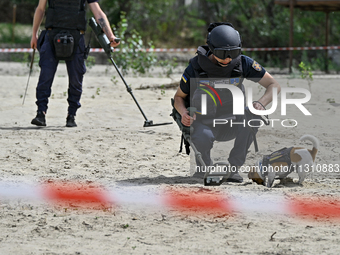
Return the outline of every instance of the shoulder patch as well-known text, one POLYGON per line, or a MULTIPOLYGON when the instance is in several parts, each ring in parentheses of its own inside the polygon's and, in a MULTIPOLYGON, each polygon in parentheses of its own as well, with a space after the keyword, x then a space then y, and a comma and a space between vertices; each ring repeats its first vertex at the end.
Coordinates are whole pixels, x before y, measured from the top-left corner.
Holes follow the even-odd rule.
POLYGON ((261 70, 262 72, 262 66, 254 60, 253 64, 252 65, 252 66, 255 70, 260 72, 261 70))
POLYGON ((186 84, 187 80, 187 79, 185 75, 183 73, 182 78, 182 79, 186 84))

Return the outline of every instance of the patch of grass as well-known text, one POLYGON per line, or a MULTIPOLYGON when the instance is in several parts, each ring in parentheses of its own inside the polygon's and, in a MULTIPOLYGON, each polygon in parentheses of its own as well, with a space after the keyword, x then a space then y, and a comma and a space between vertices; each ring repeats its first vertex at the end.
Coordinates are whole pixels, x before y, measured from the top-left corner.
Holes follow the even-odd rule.
POLYGON ((13 24, 9 23, 0 23, 0 41, 3 43, 11 43, 30 44, 32 31, 32 25, 15 24, 14 29, 14 38, 13 35, 13 24))
POLYGON ((162 85, 161 86, 161 95, 164 96, 165 96, 165 88, 164 84, 162 85))
POLYGON ((312 91, 311 86, 313 79, 313 74, 312 69, 310 65, 303 62, 302 61, 299 65, 301 74, 301 78, 307 80, 310 92, 312 91))
POLYGON ((95 59, 96 58, 92 56, 88 56, 88 57, 85 61, 86 67, 90 69, 94 66, 96 61, 95 59))

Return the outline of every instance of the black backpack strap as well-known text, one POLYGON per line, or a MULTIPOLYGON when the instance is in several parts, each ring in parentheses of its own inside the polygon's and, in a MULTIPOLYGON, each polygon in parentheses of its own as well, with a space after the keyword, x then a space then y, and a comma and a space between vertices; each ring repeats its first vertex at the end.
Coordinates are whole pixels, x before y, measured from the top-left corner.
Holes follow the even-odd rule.
POLYGON ((179 153, 181 153, 183 148, 183 143, 185 144, 186 154, 189 155, 190 153, 190 145, 188 141, 184 138, 183 132, 190 133, 190 127, 188 130, 188 127, 184 127, 182 123, 181 122, 181 116, 175 108, 174 105, 174 100, 172 97, 171 102, 171 104, 173 108, 171 113, 170 116, 172 116, 174 120, 179 127, 182 132, 180 146, 179 153))
POLYGON ((185 146, 187 156, 188 155, 190 154, 190 145, 188 141, 184 139, 184 136, 182 135, 185 146))
POLYGON ((190 153, 190 146, 189 142, 187 142, 184 138, 183 133, 181 137, 180 148, 179 153, 182 153, 183 145, 184 142, 186 153, 188 156, 190 153))
POLYGON ((182 151, 184 138, 182 134, 181 139, 179 152, 180 154, 182 151))

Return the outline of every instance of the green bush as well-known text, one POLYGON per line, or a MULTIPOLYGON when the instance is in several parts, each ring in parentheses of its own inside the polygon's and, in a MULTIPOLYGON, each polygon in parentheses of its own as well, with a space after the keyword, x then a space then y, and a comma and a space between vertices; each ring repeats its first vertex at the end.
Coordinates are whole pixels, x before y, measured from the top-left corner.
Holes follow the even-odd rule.
POLYGON ((135 73, 145 74, 150 68, 156 64, 157 60, 154 53, 150 52, 146 52, 146 47, 153 49, 155 48, 150 41, 145 48, 142 38, 139 34, 135 29, 128 31, 128 21, 124 12, 121 12, 121 20, 118 25, 119 29, 113 28, 114 32, 117 37, 121 38, 121 43, 119 47, 119 52, 115 55, 115 59, 118 66, 122 68, 122 73, 127 74, 130 69, 135 73))

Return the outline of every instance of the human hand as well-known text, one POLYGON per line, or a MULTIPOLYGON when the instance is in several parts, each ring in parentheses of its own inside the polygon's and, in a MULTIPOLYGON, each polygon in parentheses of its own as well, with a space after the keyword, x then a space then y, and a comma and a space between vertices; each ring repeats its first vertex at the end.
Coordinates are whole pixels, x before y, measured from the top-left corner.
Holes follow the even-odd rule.
POLYGON ((261 103, 258 101, 254 101, 253 104, 254 109, 259 110, 266 110, 262 103, 261 103))
POLYGON ((30 45, 32 49, 36 49, 37 47, 37 36, 32 36, 31 40, 30 45))
POLYGON ((192 115, 194 116, 192 117, 188 114, 189 112, 187 111, 183 113, 182 116, 182 121, 181 119, 182 124, 186 126, 190 126, 193 122, 195 119, 196 121, 196 114, 192 115))
POLYGON ((116 37, 112 36, 114 37, 109 38, 110 42, 110 46, 113 47, 117 47, 120 43, 120 39, 116 37))

